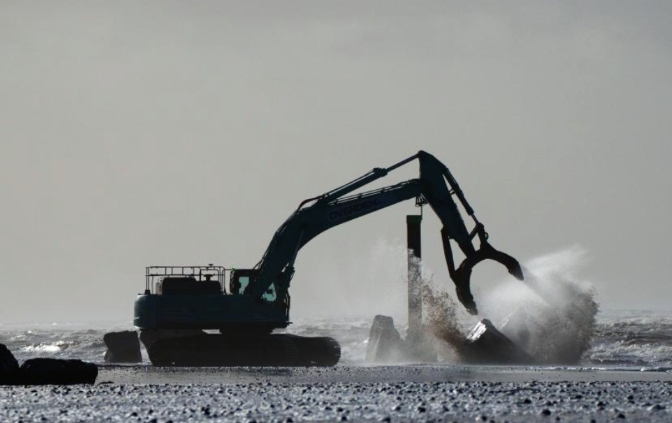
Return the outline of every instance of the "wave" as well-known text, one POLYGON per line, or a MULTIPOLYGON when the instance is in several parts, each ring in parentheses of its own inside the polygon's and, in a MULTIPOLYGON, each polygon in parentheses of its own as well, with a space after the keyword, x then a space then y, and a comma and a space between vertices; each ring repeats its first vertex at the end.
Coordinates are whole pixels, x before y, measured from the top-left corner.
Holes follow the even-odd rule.
MULTIPOLYGON (((639 316, 632 317, 633 312, 613 313, 607 316, 598 316, 593 337, 579 364, 588 367, 614 367, 639 369, 672 368, 672 315, 656 315, 644 310, 639 316)), ((20 361, 36 357, 77 358, 102 364, 106 348, 102 340, 104 333, 113 330, 132 329, 128 326, 109 325, 105 328, 91 328, 83 330, 66 330, 63 326, 37 325, 28 330, 5 323, 0 329, 0 342, 6 345, 20 361)), ((286 331, 304 336, 332 336, 338 340, 342 347, 342 363, 348 365, 364 365, 368 335, 373 316, 369 318, 353 318, 338 320, 332 318, 314 319, 299 319, 286 331)), ((399 328, 403 335, 405 328, 402 323, 399 328)), ((446 364, 451 364, 449 356, 446 364)))

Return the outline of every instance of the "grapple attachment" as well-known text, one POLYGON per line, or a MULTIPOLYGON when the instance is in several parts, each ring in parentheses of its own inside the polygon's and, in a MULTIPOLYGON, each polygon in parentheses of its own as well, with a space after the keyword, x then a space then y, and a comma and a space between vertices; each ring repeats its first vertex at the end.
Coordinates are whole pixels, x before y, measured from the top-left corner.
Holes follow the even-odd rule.
POLYGON ((482 241, 479 249, 467 256, 456 270, 452 278, 456 286, 456 291, 458 299, 465 307, 470 314, 477 314, 478 311, 470 289, 470 279, 473 267, 482 261, 487 259, 495 261, 500 263, 506 267, 509 273, 519 280, 523 280, 524 276, 519 262, 513 257, 494 248, 486 241, 482 241))

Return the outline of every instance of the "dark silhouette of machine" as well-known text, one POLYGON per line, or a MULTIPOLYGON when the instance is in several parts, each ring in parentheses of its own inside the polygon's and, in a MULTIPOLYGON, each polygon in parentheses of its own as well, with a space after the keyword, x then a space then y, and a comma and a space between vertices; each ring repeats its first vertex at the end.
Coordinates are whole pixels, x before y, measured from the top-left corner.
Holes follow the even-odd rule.
POLYGON ((282 366, 334 366, 340 358, 340 347, 334 339, 326 337, 302 337, 286 334, 271 334, 273 330, 286 328, 289 324, 290 297, 289 288, 294 272, 294 264, 299 250, 317 235, 333 227, 414 197, 417 204, 428 204, 442 222, 441 236, 450 277, 455 284, 458 299, 470 313, 477 314, 477 308, 470 290, 471 269, 482 260, 491 259, 504 265, 510 273, 519 279, 523 278, 521 267, 514 258, 497 250, 489 244, 484 225, 479 222, 458 184, 446 166, 429 153, 421 152, 387 168, 378 168, 340 187, 319 196, 303 200, 297 209, 277 230, 261 260, 251 269, 226 269, 220 266, 153 266, 147 268, 145 292, 136 299, 134 323, 141 331, 141 336, 153 364, 195 366, 217 365, 282 366), (355 194, 351 193, 415 159, 419 161, 420 177, 375 190, 355 194), (450 240, 454 240, 466 257, 456 268, 451 247, 450 240), (468 231, 453 196, 457 198, 464 210, 474 221, 474 229, 468 231), (229 290, 224 289, 225 273, 229 271, 229 290), (478 249, 473 243, 476 237, 480 240, 478 249), (209 329, 220 333, 205 333, 209 329))

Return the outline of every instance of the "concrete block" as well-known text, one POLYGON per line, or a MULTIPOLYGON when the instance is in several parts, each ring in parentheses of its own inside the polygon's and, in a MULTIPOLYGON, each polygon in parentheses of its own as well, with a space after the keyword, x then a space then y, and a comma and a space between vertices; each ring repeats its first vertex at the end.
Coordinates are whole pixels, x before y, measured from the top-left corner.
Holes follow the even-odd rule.
POLYGON ((535 359, 498 330, 494 326, 488 319, 483 319, 474 327, 468 336, 462 352, 460 352, 466 362, 478 364, 525 364, 529 365, 537 363, 535 359))
POLYGON ((380 315, 375 316, 371 329, 367 347, 366 360, 371 362, 388 363, 398 360, 403 354, 403 341, 399 333, 394 326, 392 317, 380 315))
POLYGON ((104 341, 107 347, 107 350, 104 358, 106 363, 138 363, 142 362, 142 358, 140 348, 140 344, 137 333, 134 331, 123 331, 121 332, 116 332, 106 333, 103 338, 104 341))

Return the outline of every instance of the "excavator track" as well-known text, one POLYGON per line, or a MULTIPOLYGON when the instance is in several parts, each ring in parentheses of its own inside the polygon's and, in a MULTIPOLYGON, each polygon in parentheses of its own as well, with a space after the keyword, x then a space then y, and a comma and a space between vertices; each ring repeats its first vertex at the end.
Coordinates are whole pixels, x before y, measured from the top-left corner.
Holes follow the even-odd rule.
POLYGON ((331 367, 336 365, 340 359, 341 353, 341 347, 335 339, 328 337, 302 337, 294 335, 284 335, 292 338, 297 345, 299 353, 297 366, 312 367, 331 367))
POLYGON ((265 367, 304 367, 308 366, 323 367, 335 366, 339 361, 341 352, 339 343, 330 337, 317 337, 313 338, 282 334, 277 334, 262 336, 238 336, 234 337, 220 334, 204 334, 193 336, 157 339, 148 348, 149 358, 153 365, 158 366, 221 367, 238 366, 265 367))

